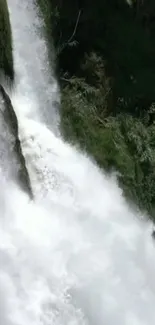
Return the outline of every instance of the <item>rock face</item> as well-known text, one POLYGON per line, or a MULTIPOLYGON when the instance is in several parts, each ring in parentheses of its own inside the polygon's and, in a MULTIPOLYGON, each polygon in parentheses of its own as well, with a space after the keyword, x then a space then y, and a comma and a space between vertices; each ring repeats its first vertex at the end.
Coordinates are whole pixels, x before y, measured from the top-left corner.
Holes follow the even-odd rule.
POLYGON ((12 83, 14 79, 14 69, 13 62, 12 43, 12 36, 11 29, 10 20, 7 2, 6 0, 0 0, 0 77, 4 76, 12 83))
POLYGON ((6 178, 10 178, 18 181, 23 190, 27 192, 32 199, 32 193, 30 181, 28 173, 26 168, 25 159, 22 153, 22 150, 20 145, 20 141, 18 137, 18 123, 16 115, 12 106, 11 101, 4 88, 0 84, 0 166, 6 178))

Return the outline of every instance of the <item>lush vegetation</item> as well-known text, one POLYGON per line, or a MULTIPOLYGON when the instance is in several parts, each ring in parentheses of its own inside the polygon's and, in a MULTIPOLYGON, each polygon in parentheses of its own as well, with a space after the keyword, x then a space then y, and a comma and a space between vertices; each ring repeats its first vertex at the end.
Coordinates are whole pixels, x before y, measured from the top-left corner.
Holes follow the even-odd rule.
POLYGON ((6 0, 0 0, 0 74, 4 76, 9 78, 9 80, 13 81, 14 77, 13 61, 12 46, 12 38, 10 22, 8 9, 7 2, 6 0))
MULTIPOLYGON (((115 169, 119 172, 118 177, 120 183, 124 190, 125 195, 136 202, 141 208, 147 210, 154 218, 155 196, 155 128, 154 120, 155 116, 155 18, 155 0, 108 0, 73 0, 47 0, 48 8, 48 16, 43 8, 49 43, 54 35, 58 65, 59 77, 62 89, 62 103, 61 107, 62 121, 62 131, 66 138, 73 142, 79 142, 82 148, 94 157, 99 165, 109 170, 115 169)), ((42 0, 37 0, 41 4, 42 0)))

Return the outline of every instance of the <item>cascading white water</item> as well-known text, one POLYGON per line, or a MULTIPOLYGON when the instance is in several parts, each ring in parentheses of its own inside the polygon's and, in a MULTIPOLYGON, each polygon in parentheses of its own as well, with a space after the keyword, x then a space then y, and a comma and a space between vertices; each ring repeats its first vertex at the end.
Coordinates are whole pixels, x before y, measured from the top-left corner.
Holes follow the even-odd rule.
MULTIPOLYGON (((114 177, 108 177, 100 171, 90 159, 67 144, 48 129, 42 118, 38 97, 41 96, 41 105, 48 111, 46 104, 49 92, 39 94, 43 84, 50 83, 46 69, 45 59, 45 44, 37 34, 35 28, 39 21, 35 13, 35 9, 30 0, 8 0, 13 31, 16 68, 18 72, 17 82, 17 89, 12 98, 19 120, 21 141, 35 196, 35 202, 30 201, 24 193, 14 184, 6 182, 0 173, 1 185, 3 189, 0 194, 0 263, 0 325, 155 325, 154 307, 155 303, 155 249, 151 234, 151 223, 135 213, 126 203, 114 177), (37 44, 40 44, 40 59, 38 59, 37 44), (44 63, 46 71, 42 71, 44 63)), ((46 85, 49 90, 55 83, 51 83, 46 85)), ((55 113, 53 109, 53 120, 55 113)))
POLYGON ((16 79, 16 93, 12 100, 16 108, 17 116, 23 115, 44 122, 56 132, 57 124, 59 121, 59 117, 54 105, 53 104, 59 103, 58 86, 54 76, 51 75, 50 70, 50 66, 47 53, 46 43, 43 37, 41 20, 37 17, 36 8, 32 0, 13 0, 15 1, 8 0, 10 14, 11 16, 11 23, 13 30, 14 48, 15 56, 14 54, 16 79))

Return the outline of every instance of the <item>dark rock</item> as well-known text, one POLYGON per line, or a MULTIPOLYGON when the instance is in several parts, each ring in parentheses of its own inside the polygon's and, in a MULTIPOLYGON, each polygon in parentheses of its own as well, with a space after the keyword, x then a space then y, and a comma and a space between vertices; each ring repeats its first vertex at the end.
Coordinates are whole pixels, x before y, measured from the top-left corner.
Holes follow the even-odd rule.
POLYGON ((32 192, 30 181, 28 173, 26 166, 25 159, 23 155, 18 134, 18 121, 9 97, 1 84, 0 87, 0 167, 5 175, 7 177, 18 181, 23 190, 29 194, 31 198, 33 197, 32 192))
POLYGON ((7 2, 6 0, 0 0, 0 78, 1 78, 5 76, 10 83, 12 84, 14 79, 14 71, 13 60, 12 41, 12 36, 10 20, 8 7, 7 2))
POLYGON ((153 230, 152 235, 153 239, 155 239, 155 230, 153 230))

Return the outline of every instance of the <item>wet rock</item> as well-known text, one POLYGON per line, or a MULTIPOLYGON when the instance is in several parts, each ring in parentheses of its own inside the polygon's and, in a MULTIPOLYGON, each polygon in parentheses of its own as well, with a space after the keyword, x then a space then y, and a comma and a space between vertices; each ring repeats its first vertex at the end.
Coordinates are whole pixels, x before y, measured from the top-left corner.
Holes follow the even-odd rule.
POLYGON ((152 234, 153 239, 155 239, 155 229, 154 231, 153 229, 152 234))
POLYGON ((0 78, 4 77, 8 79, 8 82, 12 83, 14 79, 14 66, 13 62, 12 39, 12 34, 10 20, 9 14, 8 5, 6 0, 0 0, 0 78))
POLYGON ((23 155, 18 134, 18 121, 9 97, 4 88, 0 84, 0 167, 4 173, 5 177, 18 181, 23 190, 29 194, 31 198, 33 197, 32 192, 30 181, 28 173, 26 166, 25 159, 23 155))

